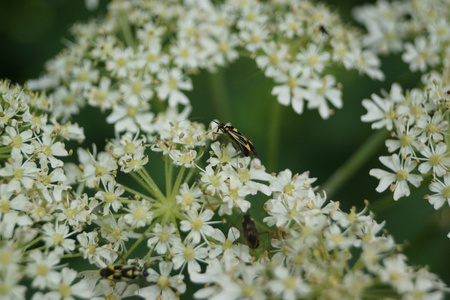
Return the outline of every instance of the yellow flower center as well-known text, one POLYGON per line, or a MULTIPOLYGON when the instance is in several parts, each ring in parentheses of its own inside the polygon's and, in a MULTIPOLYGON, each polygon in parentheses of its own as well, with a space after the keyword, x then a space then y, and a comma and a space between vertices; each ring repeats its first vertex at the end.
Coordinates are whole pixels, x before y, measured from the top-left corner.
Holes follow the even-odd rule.
POLYGON ((269 58, 270 63, 274 66, 277 66, 280 62, 281 61, 277 54, 275 53, 274 53, 270 55, 269 58))
POLYGON ((396 177, 398 181, 402 181, 407 179, 409 175, 409 172, 406 170, 403 169, 398 171, 397 170, 396 177))
POLYGON ((193 230, 197 231, 201 230, 201 229, 203 226, 203 220, 200 218, 195 219, 192 223, 192 226, 193 230))
POLYGON ((52 239, 55 245, 59 245, 63 244, 64 240, 64 237, 59 233, 55 233, 52 235, 52 239))
POLYGON ((169 288, 170 286, 169 278, 166 276, 161 275, 157 280, 157 283, 161 290, 163 290, 169 288))
POLYGON ((16 148, 21 148, 23 144, 23 140, 21 136, 19 135, 15 135, 17 136, 12 137, 12 145, 16 148))
POLYGON ((449 199, 450 197, 450 185, 446 185, 448 186, 445 186, 442 192, 443 197, 449 199))
POLYGON ((59 291, 62 297, 62 298, 66 298, 71 296, 71 288, 69 284, 62 282, 59 287, 59 291))
POLYGON ((432 155, 429 159, 429 163, 433 166, 436 166, 440 164, 442 162, 443 158, 444 158, 442 154, 436 154, 432 155))
POLYGON ((145 219, 147 212, 148 211, 143 208, 138 208, 140 209, 136 209, 133 213, 133 216, 135 220, 141 220, 145 219))
POLYGON ((3 198, 1 199, 0 200, 0 212, 5 213, 9 212, 10 208, 10 200, 6 199, 7 198, 3 198))
POLYGON ((228 43, 222 42, 220 44, 219 42, 219 46, 218 48, 220 52, 225 53, 229 51, 230 49, 230 47, 228 43))
POLYGON ((405 134, 400 140, 401 147, 402 145, 403 147, 411 145, 413 141, 413 137, 411 135, 405 134))
POLYGON ((113 203, 117 198, 114 192, 110 191, 104 194, 104 201, 107 203, 113 203))
POLYGON ((168 81, 167 85, 168 83, 168 85, 171 90, 176 90, 178 86, 177 81, 175 78, 170 78, 168 81))
POLYGON ((287 289, 292 290, 294 290, 296 287, 296 282, 295 277, 290 276, 284 279, 284 285, 287 289))
POLYGON ((130 106, 129 108, 128 106, 127 112, 127 116, 131 118, 133 118, 137 115, 137 111, 136 107, 134 107, 130 106))
POLYGON ((184 250, 184 259, 185 257, 186 261, 190 261, 194 260, 195 256, 195 252, 193 248, 191 247, 186 247, 184 250))
POLYGON ((290 86, 288 87, 292 89, 297 87, 298 85, 297 78, 289 76, 288 80, 287 81, 287 85, 290 86))
POLYGON ((316 55, 312 55, 308 57, 307 62, 308 66, 313 67, 318 64, 319 60, 319 57, 316 55))
POLYGON ((143 88, 143 83, 141 81, 137 81, 132 84, 132 93, 134 94, 138 94, 142 92, 143 88))
POLYGON ((127 64, 128 60, 127 59, 122 57, 123 58, 118 58, 116 61, 117 66, 122 67, 123 67, 127 64))
POLYGON ((0 282, 0 295, 8 295, 10 293, 11 289, 11 285, 7 282, 0 282))
POLYGON ((104 167, 100 166, 96 164, 94 164, 95 168, 95 172, 94 172, 96 177, 100 177, 104 175, 105 174, 107 174, 107 169, 104 167))
POLYGON ((37 274, 44 277, 48 275, 49 269, 47 265, 45 264, 38 264, 37 269, 37 274))
POLYGON ((19 169, 16 169, 13 176, 14 176, 14 179, 19 180, 20 180, 24 177, 23 176, 25 170, 21 168, 17 168, 19 169))

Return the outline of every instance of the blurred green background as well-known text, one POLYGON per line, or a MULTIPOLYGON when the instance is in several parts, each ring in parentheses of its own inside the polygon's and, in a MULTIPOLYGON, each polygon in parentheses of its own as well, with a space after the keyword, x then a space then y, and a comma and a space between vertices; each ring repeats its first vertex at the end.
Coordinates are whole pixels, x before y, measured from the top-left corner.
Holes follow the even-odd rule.
MULTIPOLYGON (((398 57, 383 58, 383 70, 386 76, 386 82, 374 82, 356 73, 337 70, 329 70, 343 85, 344 107, 327 120, 322 120, 316 111, 307 111, 302 115, 295 114, 291 107, 280 107, 271 94, 271 81, 262 76, 252 61, 241 59, 216 76, 223 76, 227 84, 228 112, 225 120, 223 109, 216 107, 211 100, 215 95, 210 83, 215 79, 205 72, 193 77, 195 91, 188 94, 193 104, 192 117, 218 118, 223 122, 230 122, 251 139, 257 148, 263 163, 271 167, 270 172, 279 172, 289 167, 295 174, 310 170, 310 177, 318 177, 317 184, 321 186, 373 133, 369 125, 360 121, 360 116, 366 113, 360 101, 383 88, 389 90, 392 82, 398 82, 405 88, 414 87, 419 81, 419 75, 411 73, 398 57), (267 161, 269 147, 267 138, 272 112, 277 106, 281 109, 278 152, 275 160, 267 161)), ((103 0, 96 11, 89 12, 82 1, 54 0, 26 0, 12 1, 0 0, 0 38, 1 42, 0 78, 8 78, 14 83, 22 84, 28 79, 36 78, 43 72, 45 61, 55 56, 64 46, 65 41, 72 39, 67 31, 74 22, 87 20, 95 16, 104 15, 106 4, 103 0)), ((450 239, 446 237, 450 229, 449 207, 437 212, 422 197, 428 192, 425 188, 417 191, 412 198, 402 199, 376 214, 378 221, 386 220, 386 229, 394 236, 397 243, 406 245, 404 249, 411 265, 430 265, 430 271, 438 274, 446 283, 450 284, 450 239)), ((377 157, 388 153, 382 143, 378 148, 378 155, 369 160, 357 173, 330 198, 341 203, 342 210, 348 211, 353 205, 362 210, 364 198, 372 203, 391 194, 379 194, 374 190, 379 181, 367 174, 371 168, 383 168, 377 157)), ((96 141, 103 143, 108 134, 112 132, 109 126, 98 128, 98 118, 95 132, 86 132, 88 139, 84 145, 89 145, 96 141)), ((350 8, 361 1, 327 1, 339 8, 345 18, 349 18, 350 8)), ((86 129, 93 120, 97 111, 90 111, 78 120, 86 129)))

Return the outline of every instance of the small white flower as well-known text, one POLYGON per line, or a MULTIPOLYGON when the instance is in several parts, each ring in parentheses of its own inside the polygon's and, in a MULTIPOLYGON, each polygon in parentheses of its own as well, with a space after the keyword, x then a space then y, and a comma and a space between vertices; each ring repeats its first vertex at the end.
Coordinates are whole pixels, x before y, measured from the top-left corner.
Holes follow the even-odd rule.
POLYGON ((377 192, 381 193, 389 187, 394 192, 393 199, 397 200, 402 197, 410 195, 410 191, 408 186, 408 182, 412 184, 413 186, 418 187, 423 179, 420 175, 409 173, 413 171, 418 162, 412 161, 410 157, 400 160, 400 158, 396 153, 391 156, 381 156, 379 159, 384 165, 396 173, 390 173, 380 169, 374 169, 370 170, 369 174, 381 180, 376 189, 377 192))
POLYGON ((145 132, 149 132, 153 131, 152 122, 154 118, 154 113, 147 111, 149 110, 149 106, 148 102, 142 101, 138 101, 137 103, 133 103, 126 99, 113 106, 113 109, 110 115, 106 118, 107 123, 114 124, 115 132, 119 133, 124 131, 127 132, 136 133, 141 130, 145 132))
POLYGON ((78 149, 79 158, 80 162, 84 165, 84 172, 83 176, 82 181, 85 181, 88 187, 98 187, 101 181, 104 185, 108 182, 114 179, 117 168, 117 161, 112 157, 110 153, 105 152, 101 152, 97 155, 95 155, 95 148, 94 151, 94 155, 81 148, 78 149))
POLYGON ((194 247, 195 244, 191 242, 188 242, 187 246, 182 243, 176 243, 172 248, 173 255, 172 261, 174 264, 174 269, 177 270, 181 268, 180 274, 184 268, 187 263, 188 271, 189 273, 196 272, 200 272, 201 268, 199 262, 205 262, 204 260, 208 255, 208 246, 204 243, 194 247))
POLYGON ((99 191, 95 194, 95 198, 100 200, 103 205, 103 215, 107 215, 113 212, 112 211, 116 212, 123 206, 120 200, 123 198, 119 197, 126 191, 112 179, 104 187, 104 191, 99 191))
POLYGON ((45 223, 42 228, 44 234, 43 239, 45 242, 47 247, 49 248, 53 247, 56 251, 59 249, 69 253, 75 249, 75 240, 68 238, 77 231, 70 231, 70 228, 64 224, 59 224, 56 220, 55 225, 51 223, 45 223))
POLYGON ((419 148, 421 153, 424 157, 424 162, 419 165, 418 169, 420 173, 425 174, 432 169, 435 176, 441 177, 445 175, 448 171, 450 167, 450 156, 448 158, 447 145, 443 143, 439 143, 434 147, 430 149, 430 148, 424 145, 419 148))
POLYGON ((177 230, 173 223, 163 225, 162 227, 158 222, 149 235, 150 236, 147 241, 148 248, 155 248, 156 253, 161 254, 166 254, 173 245, 178 242, 181 242, 179 237, 177 235, 177 230))
POLYGON ((79 297, 85 299, 91 298, 92 296, 87 280, 82 280, 75 283, 73 282, 76 280, 78 273, 74 270, 67 268, 63 268, 61 271, 61 275, 60 282, 55 286, 51 289, 53 290, 46 294, 46 297, 49 297, 49 299, 55 298, 56 299, 73 300, 77 299, 73 296, 79 297))
POLYGON ((150 224, 152 220, 153 212, 149 210, 151 209, 151 203, 145 199, 138 201, 132 201, 124 210, 130 212, 124 216, 125 222, 129 225, 135 227, 142 227, 150 224))
POLYGON ((56 142, 55 137, 51 137, 51 134, 44 133, 42 137, 35 140, 37 145, 35 152, 40 160, 41 167, 46 168, 49 161, 52 168, 62 167, 64 163, 60 160, 54 156, 68 156, 69 154, 67 150, 65 149, 65 145, 61 142, 56 142))
POLYGON ((429 201, 433 206, 436 210, 441 208, 447 200, 447 202, 450 207, 450 173, 447 173, 443 178, 444 182, 437 180, 429 185, 429 189, 436 194, 427 197, 429 201))
POLYGON ((182 220, 180 223, 180 230, 185 232, 189 232, 186 239, 191 241, 195 244, 199 243, 202 238, 205 242, 209 241, 207 237, 211 237, 217 240, 218 239, 215 235, 215 229, 209 224, 214 224, 221 223, 221 221, 209 221, 214 217, 214 213, 211 209, 206 209, 200 212, 197 209, 193 208, 186 212, 187 220, 182 220))
POLYGON ((261 55, 256 58, 256 62, 259 68, 263 69, 266 77, 274 77, 285 72, 289 65, 287 58, 289 49, 287 45, 278 43, 273 41, 262 45, 262 49, 266 55, 261 55))
POLYGON ((137 76, 130 78, 126 81, 122 82, 120 86, 120 90, 123 98, 126 98, 127 103, 131 105, 137 105, 140 101, 149 102, 153 96, 153 92, 151 88, 152 82, 152 78, 148 75, 141 78, 137 76))
POLYGON ((99 70, 92 66, 92 60, 85 59, 78 65, 74 65, 72 71, 73 72, 72 76, 72 80, 70 83, 70 88, 72 91, 76 91, 80 92, 90 90, 93 84, 97 82, 99 74, 99 70))
POLYGON ((205 168, 205 172, 202 172, 201 181, 206 187, 206 192, 212 195, 221 194, 228 194, 228 187, 226 183, 227 176, 223 171, 219 171, 216 175, 212 167, 209 165, 205 168))
POLYGON ((290 274, 288 269, 281 265, 277 265, 273 271, 274 273, 274 278, 269 283, 269 288, 275 295, 280 296, 284 299, 288 300, 292 300, 307 296, 311 291, 310 286, 304 283, 299 274, 290 274))
POLYGON ((30 142, 34 140, 34 139, 32 130, 26 130, 19 132, 14 127, 8 126, 4 129, 7 135, 2 135, 2 144, 13 148, 12 152, 17 151, 24 154, 28 155, 32 154, 35 149, 34 145, 30 142))
POLYGON ((438 63, 439 63, 439 57, 437 53, 439 50, 438 44, 431 42, 423 37, 419 37, 415 39, 414 45, 410 43, 406 43, 405 46, 406 52, 403 53, 402 58, 405 62, 409 63, 411 71, 418 71, 424 72, 428 69, 428 65, 431 67, 438 63))
POLYGON ((37 287, 41 289, 54 287, 61 281, 61 275, 57 270, 60 259, 60 256, 56 252, 52 252, 45 254, 37 250, 33 250, 29 255, 30 260, 27 265, 27 276, 33 279, 32 284, 33 287, 37 287))
POLYGON ((299 114, 303 112, 306 89, 305 87, 307 84, 307 78, 306 74, 301 66, 297 64, 291 64, 289 68, 285 74, 280 74, 274 78, 275 82, 283 84, 273 87, 271 94, 276 96, 279 103, 286 106, 291 104, 295 112, 299 114))
POLYGON ((23 187, 26 190, 30 190, 37 180, 40 169, 37 167, 36 163, 30 160, 23 161, 23 156, 19 153, 15 154, 17 155, 12 155, 11 159, 5 163, 4 167, 0 169, 0 176, 7 177, 11 178, 8 184, 8 191, 15 191, 16 193, 20 193, 23 187))
POLYGON ((180 186, 179 191, 179 195, 176 196, 177 204, 181 204, 182 209, 187 210, 191 209, 192 208, 199 209, 201 206, 203 193, 199 187, 194 185, 189 188, 189 185, 185 182, 180 186))
POLYGON ((300 64, 306 67, 309 75, 314 72, 320 74, 323 70, 330 59, 330 53, 326 52, 319 52, 323 49, 313 44, 309 44, 307 49, 301 49, 300 53, 296 57, 300 64))
POLYGON ((390 284, 396 288, 400 293, 411 291, 413 287, 412 278, 412 272, 411 268, 406 263, 406 258, 403 254, 399 254, 394 256, 388 257, 383 260, 383 264, 384 268, 380 268, 377 273, 380 277, 381 281, 385 283, 390 284))
POLYGON ((174 107, 180 104, 186 105, 190 103, 189 99, 187 97, 181 90, 186 90, 188 91, 193 89, 192 80, 180 71, 182 70, 175 68, 169 69, 171 70, 163 69, 158 72, 158 79, 162 82, 156 89, 158 93, 158 97, 163 100, 168 100, 169 106, 174 107))
POLYGON ((133 66, 132 60, 133 58, 133 49, 129 48, 123 49, 118 47, 114 47, 110 54, 110 58, 106 62, 106 70, 111 71, 111 75, 114 76, 114 75, 120 78, 125 78, 133 66))
POLYGON ((269 37, 269 31, 262 26, 255 24, 250 24, 247 27, 239 32, 239 35, 245 47, 249 52, 253 53, 260 49, 262 45, 266 43, 269 37))
POLYGON ((367 114, 362 116, 361 119, 364 122, 374 122, 371 127, 374 129, 379 129, 384 127, 389 130, 392 130, 394 121, 398 119, 398 114, 396 111, 396 103, 402 102, 404 98, 395 96, 402 92, 400 85, 393 83, 390 93, 391 97, 383 98, 375 94, 372 94, 372 100, 364 99, 362 103, 364 107, 367 111, 367 114))
MULTIPOLYGON (((308 101, 308 108, 311 109, 318 108, 320 116, 324 119, 326 119, 332 114, 332 110, 328 107, 328 101, 332 103, 336 108, 342 108, 342 95, 341 90, 335 87, 336 83, 335 79, 332 75, 327 75, 323 78, 316 78, 315 76, 309 79, 307 85, 307 90, 305 93, 305 97, 308 101)), ((300 112, 296 112, 300 114, 300 112)))
POLYGON ((160 275, 152 268, 148 269, 149 275, 146 277, 147 281, 157 283, 146 287, 142 288, 138 290, 135 294, 139 296, 144 297, 147 299, 178 299, 178 297, 175 293, 174 290, 180 293, 184 293, 186 290, 186 284, 183 282, 184 276, 179 274, 174 276, 170 276, 173 267, 173 263, 169 262, 160 262, 159 265, 160 275))

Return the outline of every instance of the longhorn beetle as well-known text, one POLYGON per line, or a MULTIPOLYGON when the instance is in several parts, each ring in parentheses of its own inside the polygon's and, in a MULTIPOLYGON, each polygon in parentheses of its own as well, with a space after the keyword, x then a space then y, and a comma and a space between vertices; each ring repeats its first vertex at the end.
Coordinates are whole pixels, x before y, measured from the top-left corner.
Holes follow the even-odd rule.
POLYGON ((230 137, 234 144, 238 144, 237 145, 241 151, 246 157, 250 155, 250 152, 255 156, 259 155, 258 154, 252 142, 246 137, 239 132, 236 128, 231 125, 227 125, 213 120, 214 122, 218 124, 217 133, 219 130, 226 134, 230 137))
POLYGON ((100 275, 104 278, 117 281, 122 280, 132 280, 136 279, 140 277, 144 278, 149 275, 147 270, 134 265, 110 265, 105 267, 100 270, 100 275))

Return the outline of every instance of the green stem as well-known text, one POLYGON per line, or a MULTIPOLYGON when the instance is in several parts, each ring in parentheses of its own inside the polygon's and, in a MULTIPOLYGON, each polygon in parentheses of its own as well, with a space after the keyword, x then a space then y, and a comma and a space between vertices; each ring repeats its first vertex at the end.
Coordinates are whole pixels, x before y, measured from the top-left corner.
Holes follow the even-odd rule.
POLYGON ((67 254, 62 256, 61 258, 63 259, 74 258, 83 257, 83 254, 81 253, 77 253, 75 254, 67 254))
MULTIPOLYGON (((120 186, 123 188, 125 188, 123 189, 131 194, 137 195, 143 199, 145 199, 151 201, 157 201, 154 198, 150 197, 147 195, 141 193, 133 189, 123 185, 120 186)), ((122 203, 126 203, 125 202, 121 200, 122 203)))
POLYGON ((136 241, 128 250, 123 256, 124 259, 126 259, 139 245, 146 237, 146 234, 150 232, 156 224, 156 222, 153 222, 152 226, 150 226, 143 232, 141 237, 137 240, 136 241))
POLYGON ((280 131, 280 127, 281 123, 280 121, 282 112, 281 109, 281 105, 276 101, 271 100, 272 104, 272 109, 269 115, 271 119, 267 122, 270 124, 268 130, 268 140, 267 138, 268 143, 267 147, 268 151, 266 167, 269 172, 276 170, 277 164, 277 160, 279 149, 280 131))
POLYGON ((194 174, 197 170, 197 168, 190 168, 188 174, 186 175, 185 182, 189 182, 189 181, 194 174))
POLYGON ((144 180, 153 191, 155 193, 156 197, 156 199, 158 199, 162 201, 165 201, 166 198, 159 188, 153 180, 145 168, 143 168, 137 172, 141 175, 144 180))
POLYGON ((210 90, 212 94, 212 101, 215 107, 219 120, 224 120, 225 123, 229 121, 230 119, 229 103, 228 101, 229 97, 226 88, 226 81, 224 69, 220 68, 216 73, 208 73, 208 81, 210 86, 210 90))
POLYGON ((182 166, 179 172, 175 183, 172 191, 170 195, 170 198, 173 199, 177 194, 182 181, 185 170, 185 168, 186 167, 182 166))
POLYGON ((170 193, 172 189, 172 173, 173 167, 172 160, 167 154, 165 157, 165 172, 166 190, 166 195, 170 195, 170 193))
POLYGON ((118 18, 121 30, 126 44, 134 49, 135 49, 134 40, 133 35, 131 30, 130 25, 125 14, 120 14, 119 18, 118 18))
MULTIPOLYGON (((450 125, 449 128, 447 130, 447 134, 444 135, 444 139, 447 146, 447 149, 450 149, 450 137, 449 139, 450 131, 450 125)), ((450 116, 448 112, 446 112, 445 119, 448 122, 450 122, 450 116)))
POLYGON ((11 151, 12 147, 6 146, 4 147, 0 147, 0 154, 3 154, 1 155, 5 154, 7 155, 11 153, 11 151))
POLYGON ((378 151, 379 145, 380 147, 388 136, 388 132, 384 130, 378 130, 370 136, 364 143, 341 167, 337 169, 331 177, 322 185, 322 189, 326 192, 328 198, 332 197, 345 184, 367 161, 369 159, 378 151))
POLYGON ((28 249, 35 244, 42 240, 43 236, 40 236, 30 242, 26 245, 25 245, 24 249, 28 249))
MULTIPOLYGON (((134 172, 132 172, 128 173, 132 176, 135 181, 136 181, 144 188, 153 196, 156 198, 156 193, 150 185, 146 184, 146 183, 143 179, 141 174, 141 178, 140 176, 134 172)), ((125 186, 121 186, 123 187, 126 189, 128 189, 124 187, 125 186)))

